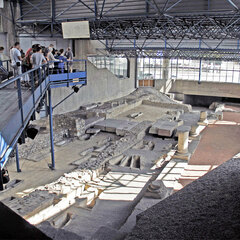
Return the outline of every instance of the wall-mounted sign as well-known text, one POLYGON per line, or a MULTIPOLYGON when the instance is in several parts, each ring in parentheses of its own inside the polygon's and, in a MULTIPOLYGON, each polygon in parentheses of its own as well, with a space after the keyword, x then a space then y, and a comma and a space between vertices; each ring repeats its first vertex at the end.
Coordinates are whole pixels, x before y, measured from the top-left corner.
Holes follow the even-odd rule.
POLYGON ((89 39, 90 37, 90 31, 89 22, 87 21, 79 21, 77 22, 63 22, 62 25, 63 34, 63 38, 68 39, 89 39))

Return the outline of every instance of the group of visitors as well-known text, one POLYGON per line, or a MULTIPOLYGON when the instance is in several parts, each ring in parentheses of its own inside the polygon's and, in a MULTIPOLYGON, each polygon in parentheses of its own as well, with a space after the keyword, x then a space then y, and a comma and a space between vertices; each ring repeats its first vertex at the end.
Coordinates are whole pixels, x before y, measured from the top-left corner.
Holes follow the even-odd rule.
MULTIPOLYGON (((14 77, 19 75, 30 70, 38 67, 49 62, 48 66, 50 74, 57 73, 63 73, 66 71, 73 72, 73 52, 69 46, 65 52, 64 49, 57 50, 52 43, 47 47, 42 46, 39 44, 35 44, 24 53, 20 46, 20 42, 16 42, 12 48, 11 46, 10 53, 11 66, 13 70, 14 77)), ((25 86, 30 88, 29 77, 27 73, 21 79, 21 83, 25 86)), ((39 77, 39 76, 37 70, 34 76, 35 76, 36 85, 39 77)), ((0 64, 1 67, 1 61, 0 64)), ((16 82, 15 85, 16 88, 16 82)), ((1 47, 0 50, 1 52, 1 47)))

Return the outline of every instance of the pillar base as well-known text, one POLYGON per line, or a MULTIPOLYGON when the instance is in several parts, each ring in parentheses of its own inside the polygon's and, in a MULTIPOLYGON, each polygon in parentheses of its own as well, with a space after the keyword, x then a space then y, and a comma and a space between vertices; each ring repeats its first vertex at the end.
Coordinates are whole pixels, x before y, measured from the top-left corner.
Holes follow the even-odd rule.
POLYGON ((189 153, 182 153, 176 152, 174 156, 173 157, 173 158, 177 159, 188 160, 186 161, 190 160, 191 154, 189 153))
POLYGON ((206 120, 202 122, 198 122, 198 125, 204 126, 208 126, 208 120, 206 120))
POLYGON ((199 135, 195 135, 197 136, 193 135, 188 137, 190 138, 188 139, 193 140, 200 140, 201 138, 201 136, 199 135))

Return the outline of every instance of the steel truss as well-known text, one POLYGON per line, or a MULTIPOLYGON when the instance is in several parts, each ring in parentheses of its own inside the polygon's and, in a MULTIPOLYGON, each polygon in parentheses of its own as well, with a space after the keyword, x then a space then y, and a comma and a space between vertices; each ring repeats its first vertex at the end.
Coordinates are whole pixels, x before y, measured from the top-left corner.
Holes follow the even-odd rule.
MULTIPOLYGON (((172 39, 179 40, 179 44, 172 49, 172 46, 166 46, 164 51, 167 56, 182 50, 181 46, 181 42, 189 39, 214 40, 219 40, 219 44, 214 48, 208 47, 212 51, 217 51, 223 43, 231 39, 240 39, 240 1, 221 0, 221 6, 212 6, 212 0, 198 0, 206 3, 206 9, 197 11, 198 9, 188 11, 186 6, 189 1, 177 0, 143 0, 139 1, 129 0, 115 0, 110 2, 105 0, 95 0, 91 2, 84 0, 71 0, 60 12, 56 10, 56 0, 41 0, 32 4, 30 0, 19 0, 20 5, 22 10, 21 15, 17 17, 13 15, 11 20, 14 21, 17 36, 34 38, 41 37, 62 37, 62 32, 61 23, 67 21, 89 20, 90 26, 91 40, 106 40, 112 43, 110 47, 106 42, 106 49, 112 52, 126 53, 128 55, 138 55, 149 50, 148 40, 160 39, 165 40, 172 39), (64 16, 69 12, 80 6, 87 12, 84 16, 77 14, 64 16), (132 46, 114 48, 115 40, 127 40, 132 46), (35 19, 30 19, 26 16, 37 11, 43 17, 35 19), (50 8, 46 13, 40 6, 50 2, 50 8), (132 9, 131 18, 127 7, 130 2, 137 7, 132 9), (140 12, 136 10, 139 4, 144 2, 144 8, 140 12), (134 41, 141 39, 144 41, 140 45, 136 45, 134 41), (28 11, 23 11, 23 5, 30 7, 28 11), (118 10, 122 7, 127 11, 118 10), (166 50, 166 47, 170 47, 171 50, 166 50)), ((209 56, 209 52, 202 54, 206 51, 199 48, 197 41, 195 50, 189 49, 189 51, 185 50, 179 55, 188 56, 194 53, 193 57, 201 55, 209 56), (199 54, 195 53, 199 50, 199 54)), ((236 46, 233 50, 238 53, 239 46, 236 46)), ((18 1, 8 0, 10 5, 18 1)), ((224 56, 223 51, 219 51, 219 56, 224 56)))
MULTIPOLYGON (((92 40, 119 39, 218 39, 222 40, 231 39, 240 39, 240 12, 239 14, 218 16, 214 15, 208 16, 203 15, 199 16, 184 16, 172 18, 170 16, 154 17, 123 18, 113 18, 94 20, 90 20, 90 31, 92 40)), ((18 35, 20 34, 26 37, 38 37, 42 35, 52 37, 52 36, 57 37, 62 36, 61 23, 65 20, 58 20, 54 22, 41 20, 37 21, 26 21, 18 20, 16 23, 16 31, 18 35)), ((75 20, 83 20, 81 19, 72 19, 75 20)))
POLYGON ((129 48, 127 52, 125 48, 123 49, 119 48, 117 49, 113 49, 109 50, 109 53, 113 55, 120 55, 125 56, 130 58, 135 57, 159 58, 178 59, 176 58, 183 59, 191 59, 200 60, 198 59, 207 60, 212 60, 233 61, 240 61, 240 50, 219 49, 214 51, 213 50, 205 49, 197 49, 191 48, 193 49, 187 48, 175 49, 165 48, 161 49, 157 48, 153 48, 149 47, 150 48, 146 48, 141 51, 133 48, 129 48))

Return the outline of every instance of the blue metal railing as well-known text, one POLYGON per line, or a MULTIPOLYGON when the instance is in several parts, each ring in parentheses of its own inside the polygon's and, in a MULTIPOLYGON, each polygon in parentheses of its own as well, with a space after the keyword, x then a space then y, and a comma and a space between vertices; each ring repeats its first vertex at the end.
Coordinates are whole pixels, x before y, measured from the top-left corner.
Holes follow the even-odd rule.
MULTIPOLYGON (((16 99, 18 106, 15 113, 10 118, 6 125, 3 129, 0 129, 0 161, 1 165, 0 170, 6 165, 9 155, 14 148, 17 144, 19 139, 27 126, 31 118, 35 120, 35 112, 38 106, 42 99, 44 99, 46 93, 49 89, 49 97, 51 96, 50 92, 51 88, 62 87, 66 87, 78 85, 87 85, 87 60, 74 60, 65 62, 66 69, 63 73, 59 73, 58 68, 55 73, 50 74, 50 70, 49 65, 54 62, 49 62, 40 66, 30 70, 18 76, 7 79, 0 84, 0 92, 6 88, 10 87, 14 85, 17 89, 17 97, 16 99), (21 80, 29 78, 29 85, 27 90, 23 90, 26 88, 21 85, 21 80), (70 68, 70 64, 73 65, 73 69, 77 67, 72 73, 70 68)), ((7 60, 8 64, 11 63, 7 60)), ((51 102, 51 99, 48 100, 51 102)))

